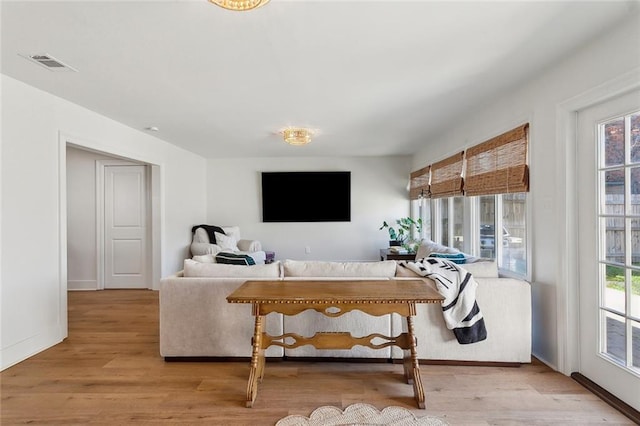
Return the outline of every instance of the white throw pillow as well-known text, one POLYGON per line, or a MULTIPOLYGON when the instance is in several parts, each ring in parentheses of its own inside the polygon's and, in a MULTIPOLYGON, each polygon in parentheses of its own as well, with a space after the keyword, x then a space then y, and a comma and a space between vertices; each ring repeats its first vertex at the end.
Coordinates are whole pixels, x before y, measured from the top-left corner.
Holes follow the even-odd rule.
POLYGON ((432 253, 446 253, 453 254, 461 252, 455 248, 442 245, 428 239, 423 239, 416 253, 416 260, 418 260, 427 257, 432 253))
POLYGON ((226 235, 216 232, 214 233, 216 241, 216 244, 221 247, 223 251, 238 251, 237 242, 236 238, 232 236, 226 235))

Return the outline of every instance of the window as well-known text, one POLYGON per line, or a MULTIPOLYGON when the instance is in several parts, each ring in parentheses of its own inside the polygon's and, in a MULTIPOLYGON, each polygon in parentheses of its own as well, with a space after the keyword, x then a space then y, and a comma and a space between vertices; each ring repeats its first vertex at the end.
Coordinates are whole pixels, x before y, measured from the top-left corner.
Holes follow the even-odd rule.
POLYGON ((433 235, 435 235, 434 240, 444 245, 454 247, 462 251, 466 250, 464 237, 466 228, 465 225, 466 214, 465 209, 465 197, 449 197, 435 200, 431 203, 438 219, 438 226, 433 235))
POLYGON ((495 245, 495 236, 496 222, 495 218, 496 206, 496 196, 478 196, 479 210, 479 251, 477 252, 480 257, 487 258, 495 258, 496 254, 495 245))
POLYGON ((464 252, 478 257, 496 259, 501 273, 507 275, 528 279, 529 275, 527 253, 527 222, 526 193, 513 193, 496 195, 469 197, 452 197, 433 200, 425 205, 430 206, 429 215, 437 219, 431 232, 434 241, 456 248, 464 252))
POLYGON ((430 194, 430 175, 431 165, 410 173, 410 188, 411 210, 411 217, 415 220, 422 219, 422 229, 420 235, 414 236, 418 239, 427 238, 431 239, 431 210, 428 201, 430 194))
POLYGON ((440 217, 439 223, 440 225, 440 243, 446 245, 451 245, 449 238, 449 198, 444 198, 436 201, 436 203, 439 207, 440 217))
POLYGON ((498 196, 501 205, 502 223, 502 254, 499 262, 499 266, 503 271, 507 271, 519 276, 528 276, 526 244, 526 193, 511 193, 498 196))
POLYGON ((637 352, 640 333, 640 136, 640 111, 633 114, 611 120, 599 126, 599 144, 600 164, 598 171, 600 186, 599 196, 600 276, 600 329, 602 346, 601 351, 607 358, 637 374, 640 372, 640 356, 637 352))
POLYGON ((411 201, 411 217, 415 220, 422 219, 422 230, 421 234, 416 236, 418 240, 425 238, 432 239, 431 224, 431 204, 429 198, 419 198, 411 201))
POLYGON ((503 274, 525 278, 529 277, 527 257, 526 193, 513 193, 488 196, 474 197, 478 205, 479 219, 479 250, 476 254, 481 257, 497 259, 499 269, 503 274))
MULTIPOLYGON (((412 203, 412 213, 423 219, 425 231, 422 236, 428 236, 434 241, 479 257, 496 259, 501 273, 530 279, 527 255, 527 217, 526 194, 529 190, 528 148, 529 124, 525 123, 511 130, 433 164, 411 173, 410 196, 412 203), (425 197, 431 198, 431 202, 424 202, 425 197), (420 198, 419 204, 414 202, 420 198)), ((637 178, 640 194, 640 166, 631 172, 632 179, 637 178)), ((640 161, 640 140, 634 152, 640 161)), ((631 221, 640 227, 640 211, 637 218, 631 221)), ((640 239, 640 229, 634 235, 640 239)))
POLYGON ((461 251, 464 251, 464 216, 465 212, 464 205, 464 197, 455 197, 451 199, 452 207, 451 211, 452 223, 452 235, 453 237, 450 245, 456 248, 461 251))

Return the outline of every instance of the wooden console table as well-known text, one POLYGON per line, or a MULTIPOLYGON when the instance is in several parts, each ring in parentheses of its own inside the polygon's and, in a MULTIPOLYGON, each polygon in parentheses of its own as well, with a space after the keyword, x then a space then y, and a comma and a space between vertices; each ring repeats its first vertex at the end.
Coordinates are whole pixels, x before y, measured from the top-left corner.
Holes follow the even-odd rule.
POLYGON ((252 407, 257 395, 258 382, 262 380, 264 374, 265 362, 264 350, 272 345, 288 348, 295 348, 309 343, 318 349, 350 349, 356 344, 375 349, 380 349, 394 345, 404 350, 404 374, 408 383, 413 385, 414 395, 419 408, 425 408, 425 396, 421 380, 416 348, 413 318, 416 312, 415 307, 416 303, 440 303, 444 298, 421 280, 372 280, 355 281, 248 281, 226 298, 229 303, 252 303, 255 320, 251 365, 246 398, 246 407, 252 407), (403 325, 403 333, 395 337, 373 334, 362 337, 354 337, 348 332, 319 332, 310 338, 291 333, 275 336, 268 335, 265 331, 265 316, 273 311, 287 315, 295 315, 311 308, 329 317, 337 317, 345 313, 356 309, 376 317, 396 312, 407 319, 403 325), (375 338, 385 340, 379 344, 371 343, 375 338), (285 343, 285 339, 293 339, 293 343, 285 343))

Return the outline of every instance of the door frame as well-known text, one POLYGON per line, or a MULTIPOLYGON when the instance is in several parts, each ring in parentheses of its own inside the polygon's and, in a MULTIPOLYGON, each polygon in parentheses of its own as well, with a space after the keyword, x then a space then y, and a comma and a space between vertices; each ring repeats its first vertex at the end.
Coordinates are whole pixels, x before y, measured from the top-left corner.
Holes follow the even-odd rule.
POLYGON ((617 97, 640 87, 640 67, 606 82, 584 93, 558 104, 556 110, 556 151, 558 155, 556 166, 556 177, 559 184, 556 188, 558 231, 559 260, 556 270, 557 303, 556 307, 557 323, 557 370, 566 375, 580 371, 579 310, 579 281, 578 277, 579 249, 577 238, 578 232, 577 221, 573 220, 578 215, 578 189, 576 153, 578 145, 577 135, 578 111, 617 97))
POLYGON ((111 147, 70 134, 63 131, 58 131, 58 150, 59 222, 59 280, 60 284, 59 291, 59 301, 61 322, 60 326, 63 331, 63 338, 67 336, 68 325, 67 316, 67 281, 68 277, 67 268, 67 175, 66 153, 67 146, 94 152, 133 162, 141 163, 148 166, 148 183, 150 190, 150 202, 149 206, 150 214, 149 230, 150 234, 150 245, 148 249, 151 290, 158 290, 161 276, 162 242, 162 236, 164 232, 164 224, 162 220, 162 214, 164 178, 164 165, 144 158, 138 158, 130 153, 118 153, 111 147))
MULTIPOLYGON (((145 193, 147 206, 146 213, 146 219, 147 223, 145 239, 147 243, 146 255, 146 276, 150 278, 153 276, 152 271, 152 244, 151 240, 152 232, 152 209, 151 202, 153 198, 151 192, 152 191, 150 165, 131 160, 96 160, 96 187, 95 191, 96 195, 96 252, 97 290, 104 290, 105 274, 105 258, 106 254, 105 247, 105 186, 105 172, 107 167, 112 166, 145 166, 145 193)), ((152 289, 154 284, 150 282, 147 288, 152 289)))

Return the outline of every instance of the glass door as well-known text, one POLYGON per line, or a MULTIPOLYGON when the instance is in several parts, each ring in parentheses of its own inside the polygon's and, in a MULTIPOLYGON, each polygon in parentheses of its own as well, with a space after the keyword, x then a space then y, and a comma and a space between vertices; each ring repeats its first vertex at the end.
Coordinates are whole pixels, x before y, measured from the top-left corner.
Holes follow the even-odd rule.
POLYGON ((599 223, 600 245, 599 268, 600 297, 601 301, 599 309, 600 321, 600 353, 608 359, 635 374, 640 374, 640 171, 640 110, 630 114, 619 116, 598 125, 597 131, 599 142, 600 157, 598 174, 599 182, 599 223))
POLYGON ((578 174, 579 238, 580 358, 580 372, 634 408, 640 408, 640 93, 635 92, 580 112, 578 122, 578 174))

